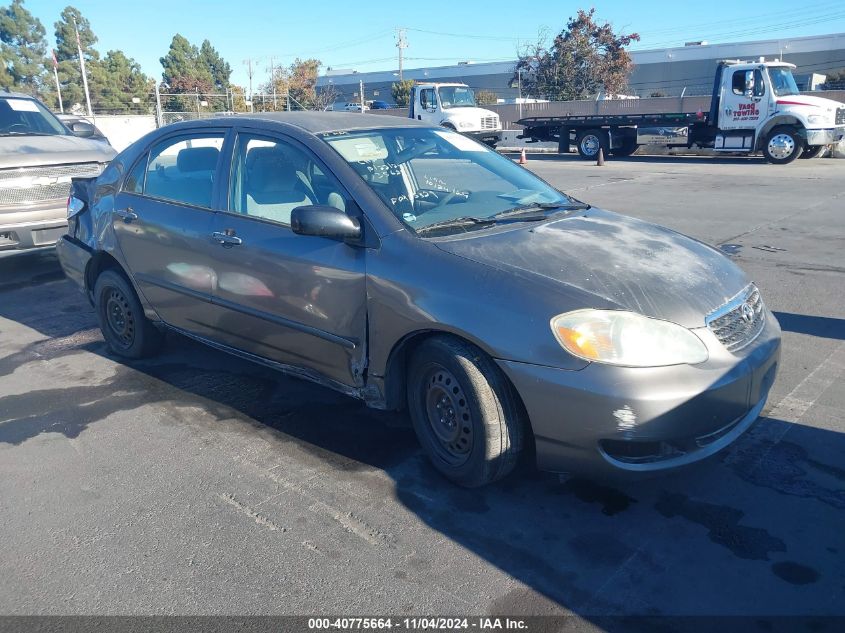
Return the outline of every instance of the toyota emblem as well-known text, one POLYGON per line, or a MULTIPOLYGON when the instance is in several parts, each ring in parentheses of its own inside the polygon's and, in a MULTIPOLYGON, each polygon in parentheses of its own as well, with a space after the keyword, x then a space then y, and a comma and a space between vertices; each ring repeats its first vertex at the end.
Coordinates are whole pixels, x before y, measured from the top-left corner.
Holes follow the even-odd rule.
POLYGON ((747 323, 751 323, 754 318, 754 310, 751 304, 746 302, 742 304, 741 309, 741 316, 743 320, 747 323))

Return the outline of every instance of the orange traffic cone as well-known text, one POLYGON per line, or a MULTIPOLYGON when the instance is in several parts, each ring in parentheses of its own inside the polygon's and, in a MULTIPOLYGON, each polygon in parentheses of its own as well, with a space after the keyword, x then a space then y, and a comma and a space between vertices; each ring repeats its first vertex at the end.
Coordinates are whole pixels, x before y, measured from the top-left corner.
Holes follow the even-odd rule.
POLYGON ((527 163, 526 152, 524 148, 523 148, 521 152, 520 157, 518 162, 521 166, 527 163))

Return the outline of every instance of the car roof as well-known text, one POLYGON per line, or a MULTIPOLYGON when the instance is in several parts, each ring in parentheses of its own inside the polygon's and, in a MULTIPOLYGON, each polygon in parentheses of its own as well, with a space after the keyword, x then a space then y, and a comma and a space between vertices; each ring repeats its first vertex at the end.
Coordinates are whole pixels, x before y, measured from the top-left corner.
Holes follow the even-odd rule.
POLYGON ((347 130, 392 127, 430 127, 430 124, 423 123, 410 118, 387 115, 374 115, 355 112, 297 111, 290 112, 243 114, 221 117, 214 119, 203 119, 203 121, 215 121, 230 124, 241 122, 270 121, 291 125, 313 134, 347 130))
POLYGON ((0 98, 15 98, 35 100, 35 96, 30 95, 22 93, 7 91, 0 91, 0 98))

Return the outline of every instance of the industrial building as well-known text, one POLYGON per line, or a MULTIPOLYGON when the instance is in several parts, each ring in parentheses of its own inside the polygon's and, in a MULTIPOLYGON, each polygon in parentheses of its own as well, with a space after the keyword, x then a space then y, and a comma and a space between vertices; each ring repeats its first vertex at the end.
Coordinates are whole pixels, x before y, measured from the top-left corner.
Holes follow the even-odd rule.
MULTIPOLYGON (((814 76, 845 68, 845 33, 733 43, 709 44, 705 42, 691 42, 684 47, 630 51, 635 65, 629 81, 628 95, 649 96, 655 93, 667 96, 709 94, 712 88, 713 73, 717 60, 736 59, 778 58, 796 65, 795 75, 801 89, 813 89, 820 78, 814 76)), ((516 61, 475 63, 468 61, 456 65, 410 69, 403 70, 403 78, 423 81, 463 82, 477 90, 484 89, 494 93, 501 99, 510 100, 519 97, 519 88, 513 80, 516 61)), ((392 70, 359 73, 353 70, 330 70, 318 79, 318 91, 331 85, 338 93, 338 100, 357 100, 363 82, 365 100, 377 99, 391 101, 391 85, 399 79, 398 71, 392 70)), ((523 97, 537 97, 523 93, 523 97)))

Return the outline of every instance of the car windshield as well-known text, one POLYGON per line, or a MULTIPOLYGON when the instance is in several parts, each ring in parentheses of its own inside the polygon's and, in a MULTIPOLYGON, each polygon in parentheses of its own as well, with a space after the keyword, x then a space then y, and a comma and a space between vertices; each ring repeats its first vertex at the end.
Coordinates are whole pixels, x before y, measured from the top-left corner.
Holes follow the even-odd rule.
POLYGON ((476 105, 474 94, 470 88, 465 86, 442 86, 438 88, 441 105, 443 109, 462 107, 475 107, 476 105))
POLYGON ((539 220, 552 210, 583 206, 550 186, 535 175, 480 143, 451 131, 426 128, 390 128, 365 131, 325 133, 322 138, 350 164, 362 178, 406 225, 418 232, 436 224, 451 232, 487 226, 506 213, 514 211, 511 221, 521 210, 539 220))
POLYGON ((773 90, 776 96, 798 95, 799 91, 792 73, 791 69, 786 67, 770 67, 768 71, 771 79, 773 90))
POLYGON ((12 136, 19 135, 23 136, 38 135, 69 135, 70 133, 48 109, 33 99, 13 97, 2 97, 0 101, 0 136, 12 136))

